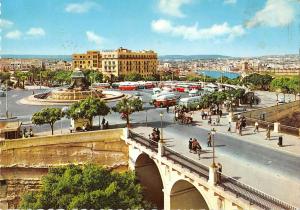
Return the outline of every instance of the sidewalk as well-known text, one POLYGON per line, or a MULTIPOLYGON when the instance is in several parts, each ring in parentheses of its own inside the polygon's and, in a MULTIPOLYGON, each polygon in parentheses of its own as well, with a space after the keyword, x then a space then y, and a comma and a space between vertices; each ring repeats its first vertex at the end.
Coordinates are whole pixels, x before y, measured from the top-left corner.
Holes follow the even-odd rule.
MULTIPOLYGON (((300 137, 281 133, 275 133, 271 131, 271 140, 265 140, 266 134, 266 129, 259 128, 259 133, 253 133, 254 129, 254 126, 247 126, 243 129, 242 136, 235 132, 236 128, 235 127, 235 122, 231 122, 231 132, 228 132, 228 120, 227 116, 223 116, 220 120, 220 125, 208 125, 207 120, 202 120, 201 118, 200 111, 194 111, 193 118, 197 125, 202 128, 208 130, 215 128, 217 132, 225 135, 233 137, 237 139, 262 146, 279 151, 288 153, 300 157, 300 137), (279 135, 283 136, 283 147, 279 147, 277 144, 279 135)), ((214 122, 217 116, 212 116, 212 122, 214 122)))

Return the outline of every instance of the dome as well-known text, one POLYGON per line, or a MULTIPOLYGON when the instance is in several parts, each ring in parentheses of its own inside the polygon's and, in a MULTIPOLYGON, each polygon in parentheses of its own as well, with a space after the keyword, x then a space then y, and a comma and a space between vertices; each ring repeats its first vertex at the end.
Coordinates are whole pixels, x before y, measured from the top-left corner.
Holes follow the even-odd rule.
POLYGON ((85 76, 81 70, 76 68, 73 72, 71 76, 72 80, 74 78, 85 78, 85 76))

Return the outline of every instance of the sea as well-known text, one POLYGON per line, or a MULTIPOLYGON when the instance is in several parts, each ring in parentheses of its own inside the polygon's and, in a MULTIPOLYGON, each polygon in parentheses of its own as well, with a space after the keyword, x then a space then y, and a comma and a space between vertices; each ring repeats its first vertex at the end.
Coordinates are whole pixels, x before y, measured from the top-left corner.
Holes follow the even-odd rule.
POLYGON ((72 59, 71 55, 16 55, 6 54, 2 54, 1 56, 0 54, 1 58, 7 58, 24 59, 40 59, 53 60, 57 60, 72 61, 72 59))
POLYGON ((199 70, 196 72, 200 75, 203 75, 211 77, 217 79, 223 76, 227 77, 231 79, 234 79, 240 76, 240 73, 224 71, 212 70, 199 70))

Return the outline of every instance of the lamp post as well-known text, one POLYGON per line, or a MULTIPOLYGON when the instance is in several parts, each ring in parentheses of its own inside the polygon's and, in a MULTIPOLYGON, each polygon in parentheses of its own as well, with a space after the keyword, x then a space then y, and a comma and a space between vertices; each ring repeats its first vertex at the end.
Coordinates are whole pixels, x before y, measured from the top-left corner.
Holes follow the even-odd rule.
POLYGON ((148 127, 147 122, 148 124, 147 119, 147 109, 145 110, 146 112, 146 127, 148 127))
POLYGON ((160 112, 161 124, 161 131, 160 135, 161 133, 160 139, 160 143, 164 143, 163 138, 163 120, 162 122, 163 116, 163 112, 160 112))
POLYGON ((211 130, 212 140, 213 145, 212 143, 213 149, 213 160, 212 167, 215 168, 216 168, 215 157, 215 141, 214 136, 216 132, 215 128, 212 128, 211 130))

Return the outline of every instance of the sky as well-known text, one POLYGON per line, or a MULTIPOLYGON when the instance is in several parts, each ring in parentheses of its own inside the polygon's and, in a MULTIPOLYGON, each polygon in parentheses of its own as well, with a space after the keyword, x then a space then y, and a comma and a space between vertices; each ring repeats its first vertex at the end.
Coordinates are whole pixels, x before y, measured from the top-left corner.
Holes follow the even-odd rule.
POLYGON ((109 50, 122 47, 134 50, 152 49, 160 55, 181 54, 185 55, 202 54, 214 54, 232 56, 253 56, 287 54, 298 54, 300 46, 300 0, 0 0, 1 4, 0 26, 1 30, 1 54, 29 54, 62 55, 77 53, 83 53, 88 50, 109 50))

